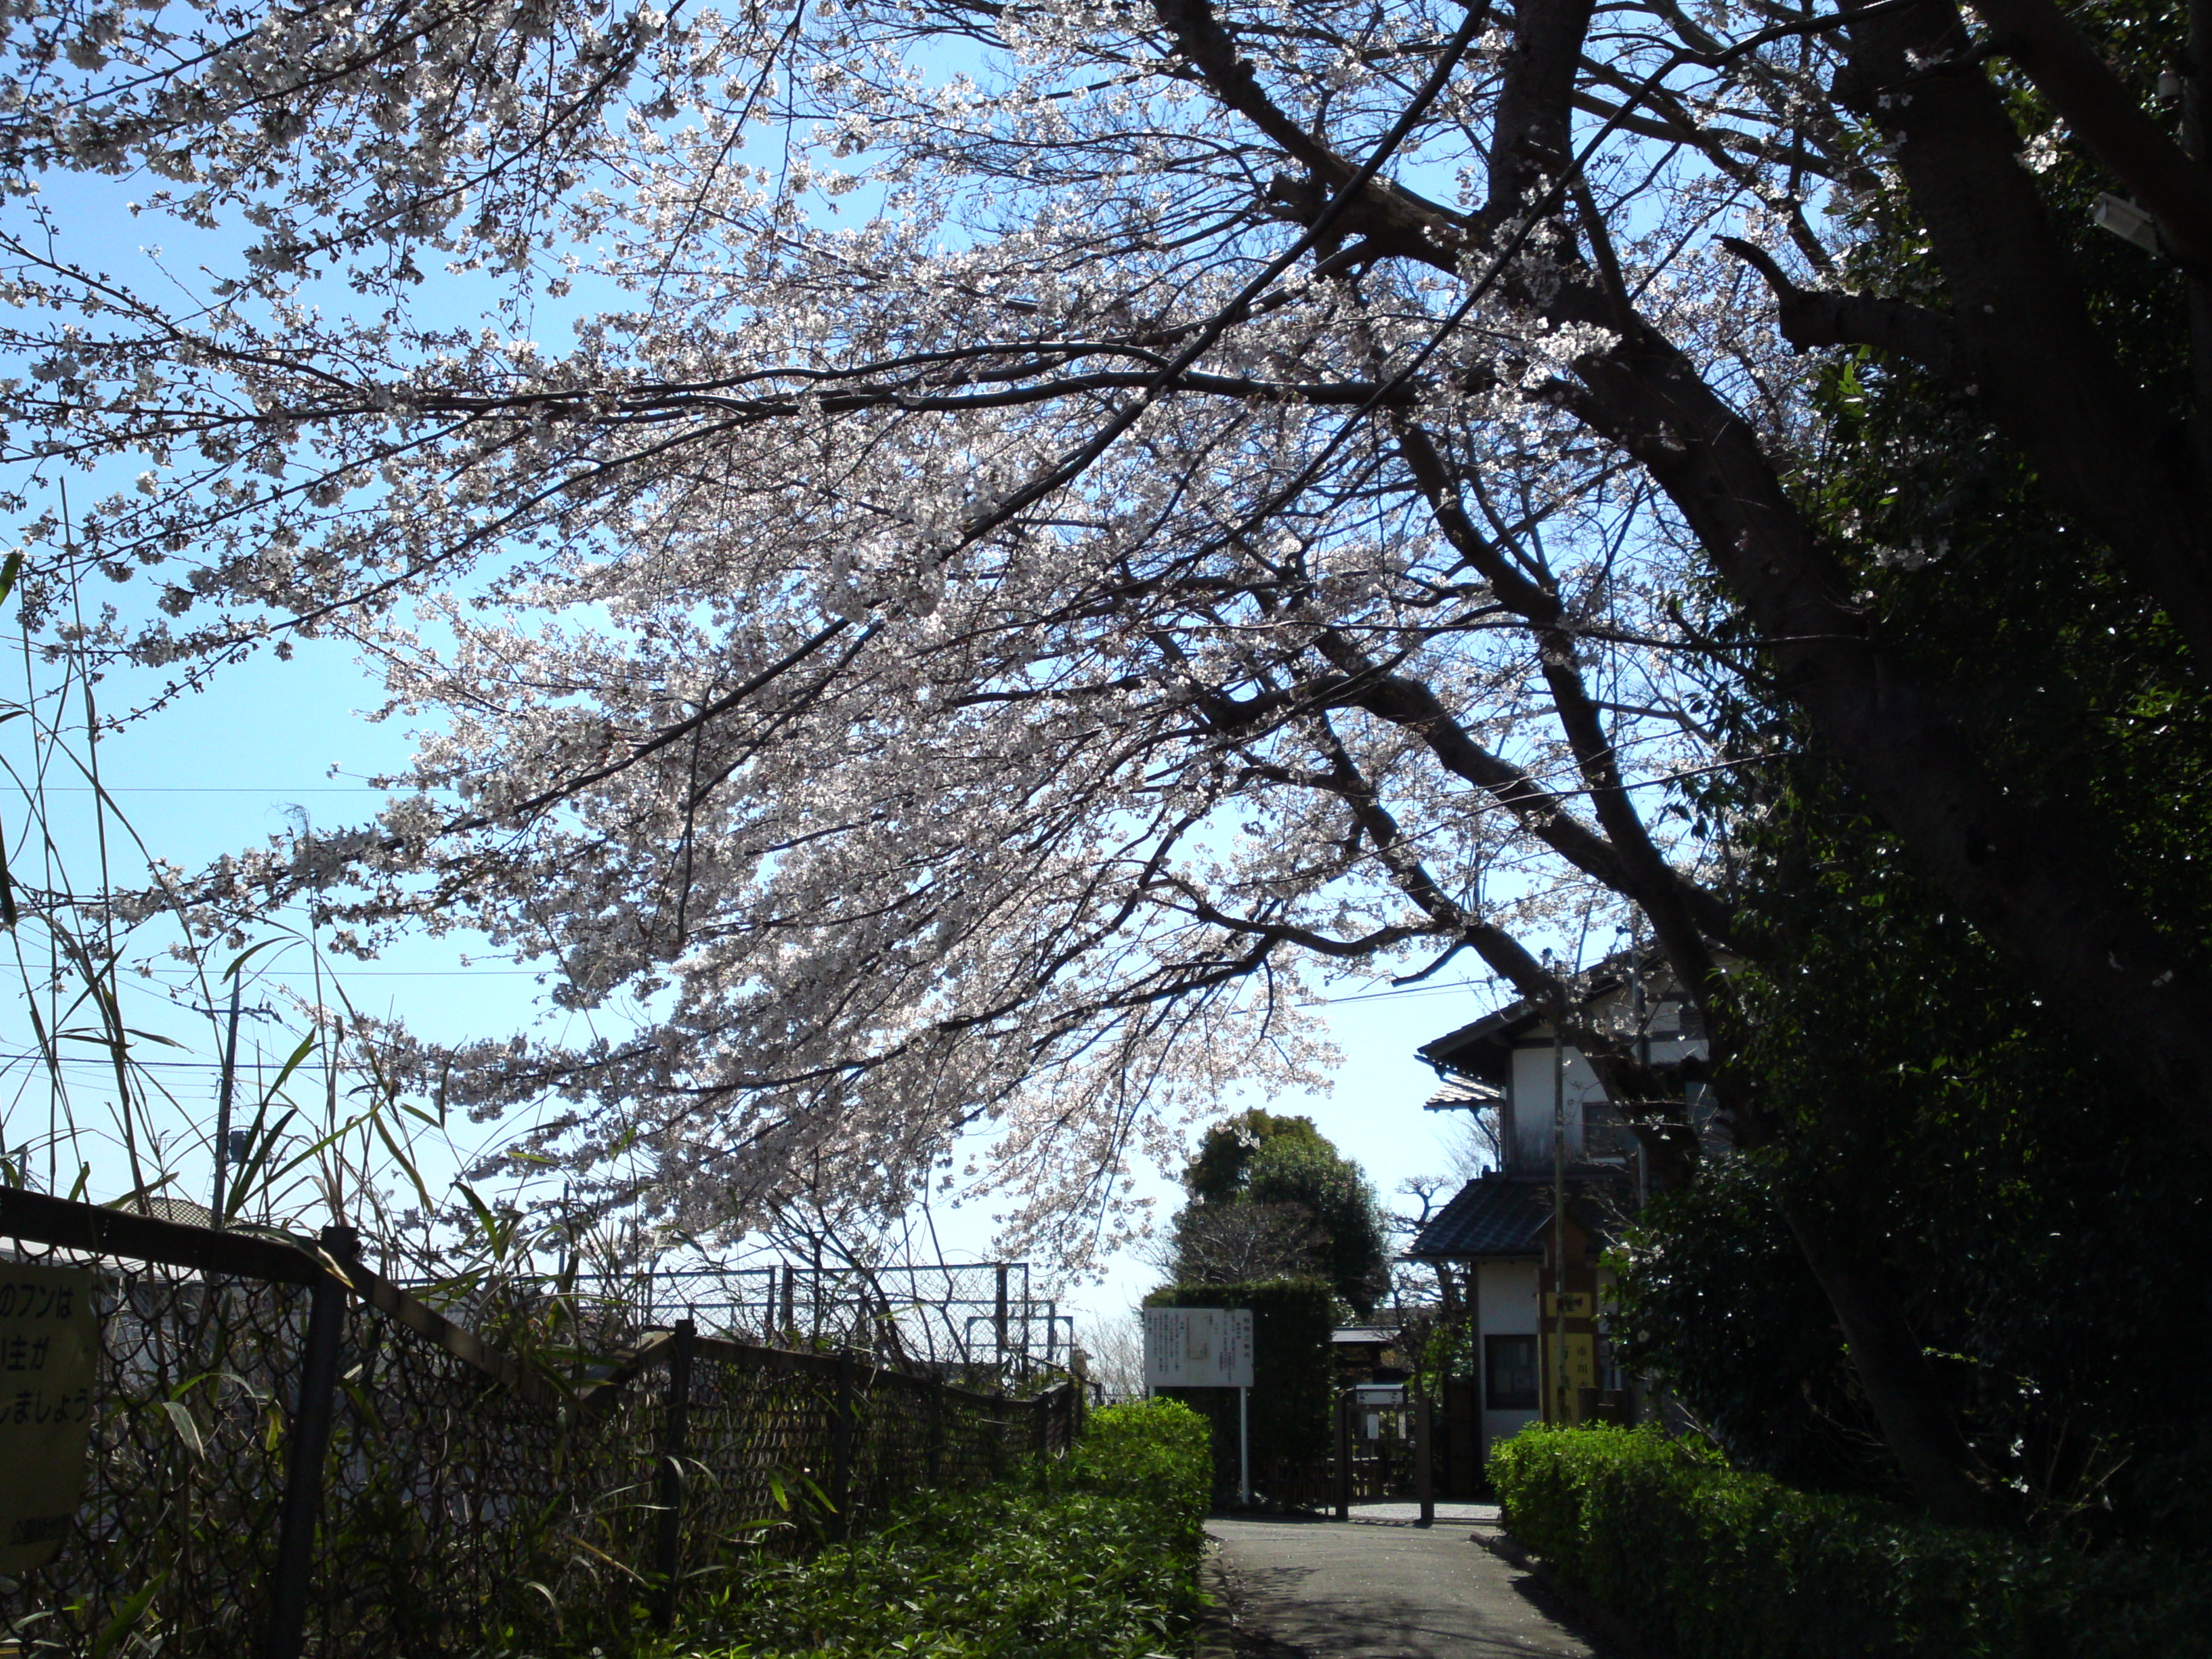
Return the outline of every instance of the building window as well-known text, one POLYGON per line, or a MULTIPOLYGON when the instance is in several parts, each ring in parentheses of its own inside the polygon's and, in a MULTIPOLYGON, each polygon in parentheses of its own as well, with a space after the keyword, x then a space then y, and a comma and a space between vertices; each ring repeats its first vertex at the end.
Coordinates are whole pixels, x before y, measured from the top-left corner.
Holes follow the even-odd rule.
POLYGON ((1486 1404, 1491 1410, 1534 1410, 1539 1405, 1537 1338, 1534 1335, 1490 1335, 1486 1338, 1486 1404))

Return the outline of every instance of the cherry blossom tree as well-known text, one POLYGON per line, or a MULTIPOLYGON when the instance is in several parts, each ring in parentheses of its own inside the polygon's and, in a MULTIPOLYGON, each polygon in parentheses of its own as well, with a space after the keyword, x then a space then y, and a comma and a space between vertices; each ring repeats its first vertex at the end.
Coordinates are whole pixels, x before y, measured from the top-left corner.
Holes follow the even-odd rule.
MULTIPOLYGON (((2004 954, 2198 1134, 2212 1134, 2212 998, 2196 958, 1994 774, 1851 588, 1838 524, 1796 487, 1811 438, 1799 349, 1849 346, 1938 375, 1975 399, 2199 653, 2212 643, 2201 392, 2175 426, 2083 301, 2034 167, 2038 143, 2094 154, 2200 305, 2212 241, 2193 126, 2177 142, 2046 0, 1881 0, 1835 11, 1764 3, 1085 4, 851 0, 708 9, 465 0, 412 7, 161 3, 22 8, 0 137, 8 204, 6 456, 40 481, 143 453, 138 480, 69 522, 21 495, 30 617, 96 571, 143 591, 70 642, 195 677, 240 653, 323 635, 349 641, 431 733, 381 817, 177 877, 207 930, 304 892, 364 951, 396 927, 470 927, 550 969, 566 1006, 639 1000, 635 1028, 580 1049, 514 1042, 441 1054, 386 1032, 392 1075, 489 1113, 550 1092, 567 1106, 515 1143, 696 1230, 739 1225, 829 1170, 851 1202, 895 1209, 979 1123, 996 1136, 977 1182, 1020 1192, 1027 1225, 1077 1255, 1129 1164, 1234 1082, 1310 1073, 1301 1007, 1331 971, 1429 971, 1463 953, 1571 1022, 1568 940, 1633 912, 1714 1030, 1724 1103, 1747 1135, 1759 1109, 1728 1081, 1733 1000, 1717 962, 1766 948, 1731 902, 1725 834, 1662 818, 1670 782, 1720 761, 1699 710, 1747 666, 1711 629, 1728 615, 1910 848, 2004 954), (235 264, 181 300, 72 264, 40 183, 74 171, 156 183, 143 210, 232 236, 235 264), (1851 256, 1870 226, 1925 237, 1942 293, 1861 291, 1851 256)), ((1814 1219, 1794 1218, 1901 1463, 1942 1513, 1984 1511, 1905 1326, 1814 1219)), ((1664 1176, 1687 1178, 1696 1150, 1680 1107, 1616 1035, 1571 1024, 1664 1176)))

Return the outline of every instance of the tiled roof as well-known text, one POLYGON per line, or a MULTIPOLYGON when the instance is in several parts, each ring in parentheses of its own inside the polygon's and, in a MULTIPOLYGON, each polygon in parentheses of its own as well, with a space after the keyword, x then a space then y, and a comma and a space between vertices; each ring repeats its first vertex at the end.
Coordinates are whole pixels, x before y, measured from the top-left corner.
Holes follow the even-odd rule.
POLYGON ((1459 1257, 1476 1255, 1528 1255, 1540 1254, 1543 1232, 1550 1219, 1548 1195, 1534 1183, 1487 1174, 1471 1182, 1423 1226, 1407 1253, 1415 1257, 1459 1257))
POLYGON ((1335 1328, 1332 1334, 1332 1343, 1344 1345, 1388 1345, 1398 1340, 1398 1332, 1391 1328, 1375 1326, 1335 1328))
MULTIPOLYGON (((1459 1258, 1485 1256, 1531 1256, 1541 1255, 1552 1214, 1549 1183, 1488 1173, 1471 1181, 1421 1229, 1407 1254, 1414 1258, 1459 1258)), ((1569 1212, 1586 1231, 1603 1238, 1610 1232, 1597 1206, 1570 1189, 1569 1212)))
POLYGON ((1424 1104, 1426 1110, 1479 1109, 1503 1105, 1504 1091, 1493 1085, 1470 1079, 1446 1076, 1441 1079, 1438 1089, 1424 1104))

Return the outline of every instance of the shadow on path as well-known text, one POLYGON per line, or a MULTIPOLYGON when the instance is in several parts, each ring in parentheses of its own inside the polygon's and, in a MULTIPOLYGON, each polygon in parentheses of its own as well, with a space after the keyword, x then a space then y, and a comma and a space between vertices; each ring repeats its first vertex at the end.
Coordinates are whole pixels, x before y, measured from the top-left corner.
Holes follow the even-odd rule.
POLYGON ((1434 1528, 1296 1520, 1219 1518, 1208 1522, 1208 1533, 1218 1542, 1241 1659, 1614 1659, 1577 1628, 1539 1582, 1472 1542, 1467 1521, 1441 1519, 1434 1528))

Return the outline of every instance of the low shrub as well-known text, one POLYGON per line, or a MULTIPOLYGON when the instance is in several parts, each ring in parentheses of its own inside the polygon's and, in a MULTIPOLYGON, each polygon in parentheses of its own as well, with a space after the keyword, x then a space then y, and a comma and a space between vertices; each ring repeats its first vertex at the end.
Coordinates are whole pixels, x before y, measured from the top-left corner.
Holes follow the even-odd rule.
POLYGON ((1489 1466, 1508 1531, 1565 1578, 1676 1659, 2150 1659, 2196 1650, 2212 1616, 2209 1564, 2123 1552, 2084 1554, 2062 1546, 1942 1526, 1880 1500, 1803 1493, 1763 1475, 1737 1472, 1710 1449, 1665 1438, 1656 1428, 1547 1428, 1538 1425, 1493 1449, 1489 1466))
POLYGON ((1044 1480, 1115 1498, 1142 1500, 1156 1506, 1164 1523, 1170 1521, 1186 1529, 1181 1540, 1194 1551, 1198 1546, 1212 1480, 1210 1444, 1205 1419, 1179 1401, 1160 1399, 1109 1407, 1091 1414, 1069 1459, 1060 1466, 1045 1466, 1044 1480))
POLYGON ((1194 1572, 1212 1478, 1206 1423, 1176 1401, 1158 1401, 1097 1411, 1067 1459, 1032 1468, 978 1492, 924 1494, 879 1531, 798 1563, 763 1558, 690 1620, 694 1628, 730 1634, 664 1650, 702 1659, 1127 1659, 1175 1648, 1202 1606, 1194 1572))

